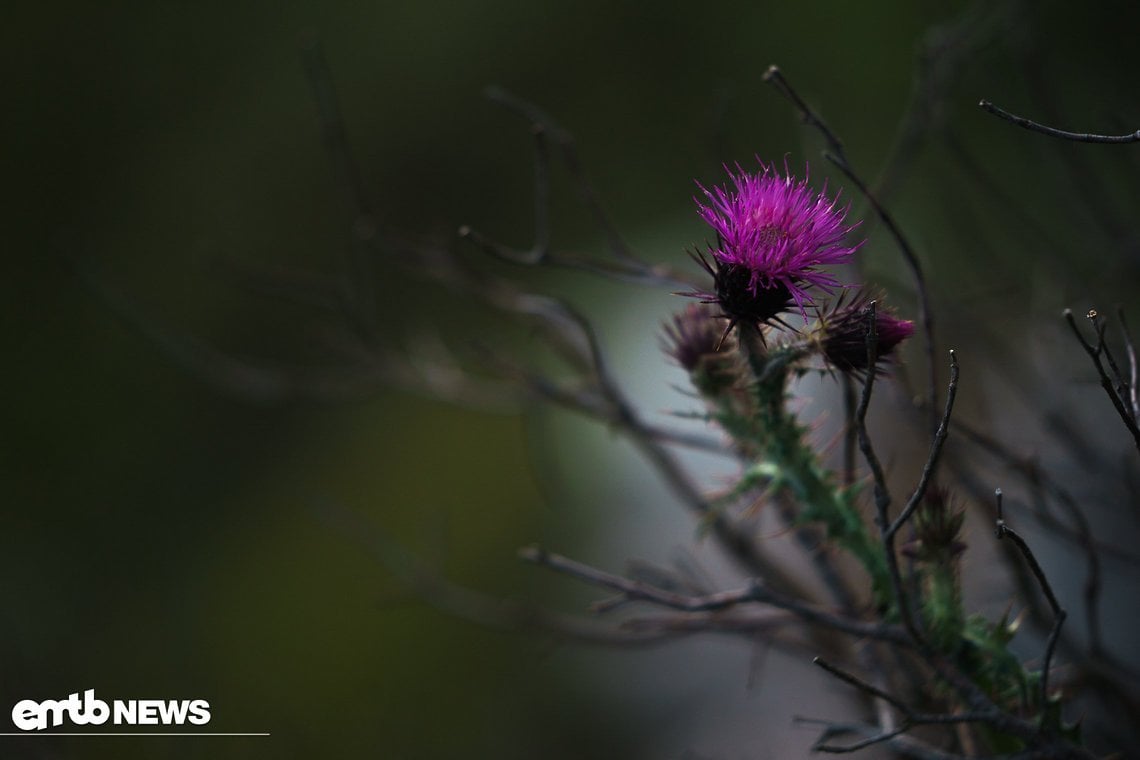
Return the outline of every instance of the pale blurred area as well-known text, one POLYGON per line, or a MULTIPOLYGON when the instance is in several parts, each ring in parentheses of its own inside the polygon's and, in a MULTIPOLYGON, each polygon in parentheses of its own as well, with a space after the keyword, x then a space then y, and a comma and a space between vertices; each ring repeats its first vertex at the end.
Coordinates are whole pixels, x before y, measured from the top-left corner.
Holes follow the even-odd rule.
MULTIPOLYGON (((640 256, 699 273, 683 253, 708 238, 693 210, 694 181, 721 182, 723 163, 782 160, 842 186, 870 241, 861 253, 864 273, 906 317, 918 315, 912 280, 886 230, 819 154, 823 142, 760 77, 775 62, 843 138, 852 165, 876 186, 921 259, 934 301, 940 363, 953 347, 962 362, 959 417, 1065 486, 1097 537, 1121 551, 1101 556, 1100 639, 1116 660, 1138 669, 1136 451, 1060 313, 1097 308, 1111 320, 1108 336, 1122 356, 1115 305, 1140 329, 1134 294, 1140 282, 1140 146, 1071 145, 1027 132, 980 112, 979 98, 1068 129, 1122 134, 1140 127, 1136 4, 1112 3, 1078 14, 1063 3, 732 3, 680 11, 602 2, 151 4, 127 13, 78 3, 13 10, 2 34, 11 65, 2 174, 7 177, 5 299, 4 510, 0 707, 95 687, 104 698, 208 698, 216 731, 272 731, 268 740, 51 739, 0 748, 27 757, 806 758, 819 731, 792 718, 867 718, 851 690, 810 666, 811 653, 725 636, 696 636, 642 650, 578 645, 533 632, 497 630, 435 609, 374 552, 388 541, 464 589, 583 615, 605 593, 517 561, 517 549, 535 543, 619 574, 631 558, 667 567, 680 557, 733 588, 742 582, 631 446, 606 427, 529 403, 522 414, 460 406, 378 384, 347 402, 250 399, 210 384, 163 340, 186 339, 247 362, 289 369, 321 363, 337 315, 239 283, 233 261, 255 270, 340 277, 352 256, 355 213, 329 159, 300 52, 304 41, 320 40, 377 229, 439 243, 488 271, 567 298, 592 319, 632 399, 656 423, 697 405, 659 348, 660 323, 685 302, 664 289, 608 282, 578 271, 511 268, 453 239, 460 223, 522 248, 533 238, 532 139, 527 122, 482 98, 493 83, 537 104, 572 133, 607 213, 640 256), (76 268, 131 303, 136 322, 121 320, 76 268)), ((993 540, 990 492, 1003 487, 1010 522, 1030 540, 1062 599, 1076 644, 1087 644, 1085 554, 1032 518, 1033 491, 1011 463, 952 438, 953 486, 968 506, 967 606, 993 617, 1027 606, 1007 580, 993 540)), ((439 344, 527 359, 543 349, 536 336, 379 258, 374 261, 380 337, 396 348, 439 344)), ((905 352, 905 377, 879 389, 872 427, 900 499, 923 463, 927 434, 909 396, 922 394, 926 364, 917 343, 905 352)), ((553 248, 605 256, 605 244, 563 167, 553 171, 553 248)), ((834 380, 806 378, 799 392, 820 444, 833 446, 842 411, 834 380)), ((699 454, 686 459, 710 492, 731 484, 732 460, 699 454)), ((1018 652, 1037 658, 1043 635, 1027 622, 1018 652)), ((1087 720, 1111 738, 1113 717, 1092 703, 1087 720)), ((794 562, 789 535, 769 537, 794 562)))

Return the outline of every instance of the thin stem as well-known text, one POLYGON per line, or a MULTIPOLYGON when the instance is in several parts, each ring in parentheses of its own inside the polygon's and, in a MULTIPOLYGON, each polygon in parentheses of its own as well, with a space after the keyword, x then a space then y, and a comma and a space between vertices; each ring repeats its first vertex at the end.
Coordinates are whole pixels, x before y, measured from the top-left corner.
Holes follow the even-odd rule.
MULTIPOLYGON (((1119 398, 1123 401, 1130 400, 1129 384, 1119 367, 1109 345, 1105 340, 1105 334, 1107 325, 1095 310, 1089 310, 1087 317, 1093 325, 1098 339, 1097 346, 1098 352, 1104 356, 1116 381, 1115 389, 1119 398)), ((1130 405, 1127 410, 1131 413, 1130 405)), ((1135 415, 1131 415, 1135 420, 1135 415)))
POLYGON ((915 252, 893 217, 879 201, 866 184, 854 171, 842 156, 829 153, 823 155, 836 166, 860 191, 866 198, 896 243, 899 250, 912 275, 919 304, 920 316, 924 337, 924 344, 927 362, 927 395, 930 400, 930 428, 933 435, 937 429, 938 419, 935 410, 938 404, 937 387, 937 368, 934 359, 935 354, 934 317, 931 306, 931 301, 924 272, 915 252))
MULTIPOLYGON (((860 402, 856 411, 856 430, 860 449, 872 473, 874 488, 874 500, 876 508, 876 521, 882 535, 889 524, 889 509, 891 498, 882 466, 874 450, 866 425, 866 417, 869 407, 876 373, 870 370, 866 375, 860 402)), ((915 644, 921 644, 922 640, 908 605, 896 556, 891 546, 885 545, 884 550, 893 596, 899 616, 915 644)), ((867 308, 865 341, 868 367, 874 367, 877 356, 877 338, 876 301, 871 301, 867 308)))
POLYGON ((880 743, 887 742, 903 734, 912 727, 908 724, 904 724, 892 730, 876 734, 850 744, 838 745, 826 743, 828 737, 823 737, 813 745, 812 751, 828 754, 846 754, 855 752, 880 743))
POLYGON ((771 64, 763 76, 763 81, 770 84, 774 87, 799 110, 802 120, 808 125, 817 129, 824 138, 833 154, 846 162, 846 155, 843 143, 836 133, 832 131, 826 123, 802 98, 786 79, 778 66, 771 64))
POLYGON ((1002 513, 1002 492, 999 487, 995 492, 997 507, 997 514, 995 534, 998 539, 1009 538, 1017 547, 1025 559, 1038 582, 1054 614, 1054 624, 1047 641, 1041 674, 1040 705, 1042 712, 1042 721, 1045 720, 1048 697, 1048 680, 1051 663, 1058 639, 1067 614, 1060 605, 1043 570, 1028 545, 1022 537, 1006 525, 1002 513))
MULTIPOLYGON (((872 473, 874 485, 874 499, 880 515, 885 515, 890 502, 890 497, 882 467, 873 449, 866 427, 866 416, 869 408, 876 372, 872 371, 867 373, 855 415, 857 438, 860 449, 872 473)), ((867 356, 867 367, 874 367, 877 354, 877 333, 876 316, 877 302, 871 301, 867 307, 865 340, 867 356)))
POLYGON ((1044 125, 1024 117, 1013 114, 995 105, 988 100, 982 99, 978 105, 985 111, 1025 129, 1043 134, 1051 137, 1078 142, 1108 144, 1119 144, 1140 142, 1140 130, 1127 134, 1115 136, 1086 133, 1079 133, 1062 130, 1044 125))
POLYGON ((1140 418, 1140 394, 1138 370, 1137 354, 1134 341, 1127 324, 1124 311, 1122 306, 1117 306, 1117 313, 1125 340, 1126 351, 1129 362, 1129 384, 1130 392, 1129 399, 1132 409, 1133 418, 1140 418))
POLYGON ((919 482, 904 509, 890 526, 886 533, 887 540, 892 540, 913 513, 922 499, 935 472, 943 446, 948 434, 949 426, 957 391, 959 375, 959 367, 955 350, 950 350, 950 378, 946 403, 938 428, 919 482))

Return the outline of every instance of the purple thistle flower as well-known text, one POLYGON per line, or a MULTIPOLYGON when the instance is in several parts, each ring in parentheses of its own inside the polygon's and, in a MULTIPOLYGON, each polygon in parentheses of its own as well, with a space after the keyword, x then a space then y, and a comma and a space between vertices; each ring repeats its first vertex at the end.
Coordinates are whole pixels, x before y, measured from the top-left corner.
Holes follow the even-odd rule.
POLYGON ((697 200, 700 216, 717 232, 717 246, 710 248, 713 264, 697 259, 714 278, 715 293, 690 293, 720 306, 733 325, 744 320, 762 324, 776 320, 778 314, 797 306, 807 322, 806 306, 811 305, 809 289, 815 287, 830 293, 842 285, 829 273, 819 271, 818 267, 846 263, 862 243, 848 247, 844 239, 857 225, 845 225, 847 210, 826 196, 826 187, 818 194, 809 188, 806 179, 797 182, 785 166, 784 175, 761 161, 762 172, 750 175, 738 166, 736 174, 728 169, 734 188, 714 187, 711 191, 698 184, 710 203, 706 205, 697 200))
POLYGON ((882 295, 873 297, 871 292, 861 291, 845 303, 842 295, 828 312, 820 317, 820 325, 816 333, 821 352, 830 365, 843 372, 862 373, 868 369, 866 341, 868 306, 873 299, 877 301, 875 315, 876 343, 876 366, 889 361, 900 344, 914 334, 914 324, 911 320, 899 319, 891 309, 882 305, 882 295))

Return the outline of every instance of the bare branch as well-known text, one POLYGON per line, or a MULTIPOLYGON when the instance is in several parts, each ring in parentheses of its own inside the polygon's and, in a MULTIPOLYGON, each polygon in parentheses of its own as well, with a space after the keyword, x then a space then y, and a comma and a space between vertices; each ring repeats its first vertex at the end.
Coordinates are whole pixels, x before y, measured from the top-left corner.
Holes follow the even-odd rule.
POLYGON ((1086 551, 1092 550, 1133 565, 1140 564, 1140 558, 1134 552, 1092 537, 1087 521, 1071 493, 1049 475, 1034 458, 1019 456, 998 440, 963 421, 956 421, 954 430, 972 443, 1002 460, 1010 470, 1025 479, 1032 488, 1044 488, 1069 514, 1077 524, 1075 528, 1066 524, 1050 513, 1042 509, 1035 510, 1034 516, 1046 527, 1058 535, 1086 551))
MULTIPOLYGON (((874 485, 874 501, 876 508, 876 522, 884 539, 890 523, 889 510, 891 498, 882 466, 874 450, 866 424, 866 417, 868 413, 876 372, 867 372, 859 404, 856 413, 857 436, 861 452, 871 471, 874 485)), ((895 603, 904 626, 916 644, 921 644, 922 638, 909 608, 898 565, 898 560, 892 545, 884 541, 884 550, 895 603)), ((871 301, 867 307, 865 340, 868 366, 874 368, 877 357, 877 339, 876 301, 871 301)))
MULTIPOLYGON (((872 473, 874 484, 874 499, 884 525, 886 523, 886 515, 890 502, 890 496, 883 469, 874 451, 866 426, 866 416, 869 409, 876 372, 868 372, 865 379, 859 403, 856 409, 855 418, 858 442, 862 453, 872 473)), ((876 317, 877 301, 870 301, 867 311, 865 339, 868 367, 874 367, 877 356, 877 322, 876 317)))
MULTIPOLYGON (((693 612, 720 610, 757 600, 752 586, 734 591, 720 592, 698 597, 672 592, 642 581, 629 579, 609 573, 559 555, 550 553, 538 547, 527 547, 519 551, 520 558, 578 578, 590 584, 617 591, 626 599, 648 601, 682 611, 693 612)), ((613 608, 613 604, 608 602, 595 605, 595 611, 606 611, 613 608)))
POLYGON ((1052 659, 1059 635, 1067 614, 1061 607, 1042 568, 1037 561, 1028 545, 1021 536, 1006 525, 1002 515, 1002 492, 1000 488, 995 491, 997 505, 996 536, 999 540, 1006 538, 1011 539, 1026 560, 1030 567, 1049 603, 1054 615, 1054 624, 1047 641, 1041 674, 1040 704, 1044 721, 1048 702, 1048 680, 1052 659))
POLYGON ((534 212, 534 243, 528 250, 518 250, 494 242, 468 226, 461 227, 458 234, 462 237, 469 239, 489 254, 508 262, 526 265, 535 265, 546 261, 550 256, 550 188, 549 151, 547 146, 546 133, 543 127, 536 125, 532 127, 535 147, 534 212))
POLYGON ((1134 419, 1140 419, 1140 375, 1138 371, 1137 353, 1134 340, 1128 327, 1123 307, 1118 305, 1117 313, 1125 340, 1126 351, 1129 362, 1129 381, 1130 395, 1129 399, 1134 419))
POLYGON ((971 723, 990 723, 1001 716, 992 711, 930 714, 917 712, 911 709, 906 703, 883 690, 856 676, 816 656, 812 662, 837 678, 862 691, 895 707, 904 716, 901 725, 892 729, 881 728, 879 732, 853 744, 843 745, 826 744, 830 736, 827 730, 814 747, 816 751, 835 753, 848 753, 890 740, 903 734, 918 725, 957 725, 971 723))
POLYGON ((893 217, 872 193, 866 184, 843 158, 834 154, 824 153, 825 157, 838 167, 846 177, 851 180, 866 198, 895 241, 904 260, 911 272, 919 304, 920 318, 923 330, 925 350, 928 369, 927 395, 930 400, 931 413, 930 422, 931 434, 937 430, 938 419, 934 410, 938 405, 937 384, 937 368, 934 358, 936 350, 934 320, 930 297, 923 269, 914 250, 893 217))
POLYGON ((818 130, 824 138, 831 152, 841 160, 846 161, 845 149, 842 141, 838 136, 826 123, 819 114, 815 112, 789 83, 778 66, 773 64, 768 68, 763 76, 763 81, 771 85, 797 108, 804 123, 818 130))
POLYGON ((903 702, 873 685, 835 666, 819 657, 813 658, 813 664, 825 670, 841 680, 871 695, 887 702, 905 715, 909 715, 911 711, 903 702))
POLYGON ((982 99, 978 105, 985 111, 1025 129, 1043 134, 1052 137, 1077 142, 1111 144, 1118 144, 1140 142, 1140 130, 1127 134, 1116 136, 1071 132, 1050 127, 1020 116, 1015 115, 995 105, 988 100, 982 99))
POLYGON ((502 105, 519 114, 550 134, 557 146, 561 149, 563 162, 571 174, 583 202, 592 213, 598 226, 605 234, 611 251, 617 259, 639 267, 644 266, 632 253, 605 211, 592 184, 586 176, 579 159, 574 137, 539 108, 498 87, 490 87, 484 92, 489 99, 502 105))
MULTIPOLYGON (((764 604, 791 612, 806 622, 856 637, 880 640, 905 645, 909 643, 906 634, 896 627, 880 624, 874 624, 841 616, 781 594, 754 580, 745 588, 696 597, 664 590, 641 581, 632 580, 603 571, 536 547, 527 547, 520 551, 520 557, 525 560, 574 577, 593 585, 617 592, 629 599, 644 601, 687 612, 702 612, 717 611, 751 603, 764 604)), ((611 601, 603 605, 603 611, 614 607, 611 601)))
POLYGON ((896 708, 904 717, 909 726, 924 724, 947 724, 988 722, 997 714, 992 711, 929 714, 914 711, 904 702, 860 678, 817 657, 812 662, 839 679, 871 695, 886 701, 896 708))
POLYGON ((946 752, 904 735, 901 727, 884 732, 880 727, 864 723, 838 722, 797 716, 793 719, 796 723, 823 726, 823 731, 812 747, 813 751, 834 754, 849 754, 876 744, 884 743, 897 755, 915 760, 968 760, 964 755, 946 752), (863 736, 862 740, 847 745, 829 744, 832 739, 846 735, 863 736))
POLYGON ((647 285, 686 288, 700 286, 697 281, 662 264, 648 264, 633 255, 602 207, 595 190, 581 167, 573 137, 539 108, 497 87, 486 90, 487 97, 530 121, 535 141, 534 224, 535 241, 528 250, 519 250, 497 243, 468 225, 461 226, 458 231, 459 237, 469 240, 484 251, 499 259, 521 265, 542 265, 580 270, 617 280, 647 285), (560 151, 562 161, 569 171, 582 201, 593 214, 595 222, 605 235, 613 260, 605 260, 577 254, 555 252, 551 249, 550 210, 550 151, 548 141, 552 141, 560 151))
POLYGON ((924 496, 936 469, 943 446, 948 434, 949 426, 957 391, 959 375, 959 367, 955 351, 950 349, 950 378, 945 408, 918 484, 904 509, 886 531, 885 540, 891 541, 906 522, 912 515, 924 496))
MULTIPOLYGON (((1097 371, 1102 386, 1125 425, 1132 435, 1138 451, 1140 451, 1140 428, 1119 396, 1100 359, 1104 346, 1102 331, 1098 331, 1098 342, 1097 347, 1087 341, 1078 327, 1070 309, 1065 309, 1063 315, 1066 321, 1091 360, 1097 371)), ((1090 319, 1095 318, 1096 313, 1094 309, 1089 315, 1090 319)))
POLYGON ((449 581, 434 569, 357 514, 335 504, 323 503, 314 506, 317 516, 332 527, 361 545, 403 586, 427 604, 443 613, 493 630, 510 631, 537 631, 585 643, 613 646, 642 646, 676 638, 675 632, 666 625, 645 625, 629 630, 616 630, 611 626, 598 625, 574 616, 554 613, 527 603, 510 601, 486 595, 449 581))

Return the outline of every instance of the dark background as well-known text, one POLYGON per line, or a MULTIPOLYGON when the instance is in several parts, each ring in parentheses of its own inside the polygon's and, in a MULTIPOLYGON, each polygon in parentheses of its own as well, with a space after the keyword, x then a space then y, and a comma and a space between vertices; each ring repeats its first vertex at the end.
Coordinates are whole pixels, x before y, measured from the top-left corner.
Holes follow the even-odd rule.
MULTIPOLYGON (((560 488, 604 476, 566 446, 544 442, 558 424, 458 408, 411 393, 378 390, 353 403, 254 403, 213 386, 162 350, 163 337, 190 338, 253 361, 300 364, 313 360, 315 327, 303 308, 249 294, 219 260, 338 273, 351 246, 352 213, 327 157, 300 51, 305 40, 320 40, 341 102, 349 138, 381 228, 448 241, 462 222, 523 246, 532 234, 528 124, 481 97, 495 83, 538 104, 572 132, 609 213, 641 254, 683 266, 683 250, 706 236, 692 208, 693 178, 719 182, 721 162, 783 159, 825 176, 819 141, 760 76, 776 62, 844 138, 851 161, 882 190, 927 265, 945 345, 970 346, 994 382, 1019 401, 1108 407, 1073 344, 1057 331, 1059 309, 1132 302, 1137 282, 1140 146, 1070 146, 1019 130, 978 110, 979 97, 1071 129, 1121 133, 1139 126, 1135 3, 1102 3, 1078 12, 1070 3, 900 3, 376 2, 45 4, 8 9, 0 36, 5 66, 3 196, 3 516, 0 529, 0 715, 20 698, 51 699, 93 687, 101 698, 209 699, 214 731, 272 731, 272 738, 3 738, 5 757, 637 757, 660 752, 661 725, 701 716, 692 699, 669 714, 597 686, 611 654, 561 654, 539 638, 486 630, 418 603, 322 504, 337 503, 441 566, 450 578, 500 597, 534 594, 536 570, 517 564, 515 549, 540 539, 589 556, 599 537, 620 545, 604 503, 574 504, 560 488)), ((452 342, 500 340, 461 298, 440 296, 414 280, 382 277, 384 332, 399 343, 426 325, 452 342)), ((915 313, 907 276, 888 237, 871 227, 866 268, 907 314, 915 313)), ((599 252, 603 245, 562 174, 556 174, 556 244, 599 252)), ((569 273, 545 278, 605 314, 615 314, 623 291, 569 273)), ((1127 437, 1108 415, 1099 442, 1115 460, 1128 452, 1127 437)), ((540 592, 580 610, 583 591, 543 582, 540 592)), ((985 413, 980 367, 963 408, 985 413)), ((764 737, 754 737, 730 756, 767 757, 764 737)), ((1037 418, 1026 411, 1026 426, 992 432, 1031 438, 1037 418)))

